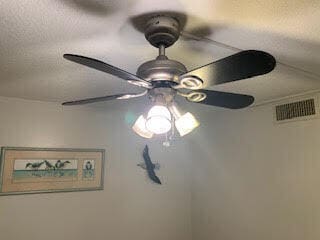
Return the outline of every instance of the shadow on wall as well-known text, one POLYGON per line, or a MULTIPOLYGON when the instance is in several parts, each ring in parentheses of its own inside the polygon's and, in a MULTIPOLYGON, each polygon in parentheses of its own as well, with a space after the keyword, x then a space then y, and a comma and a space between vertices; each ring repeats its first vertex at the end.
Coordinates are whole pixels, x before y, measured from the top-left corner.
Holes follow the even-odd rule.
POLYGON ((73 8, 83 11, 87 14, 91 14, 95 15, 104 16, 109 15, 114 13, 124 6, 126 6, 131 2, 129 1, 121 1, 101 0, 59 0, 61 1, 70 7, 73 8))

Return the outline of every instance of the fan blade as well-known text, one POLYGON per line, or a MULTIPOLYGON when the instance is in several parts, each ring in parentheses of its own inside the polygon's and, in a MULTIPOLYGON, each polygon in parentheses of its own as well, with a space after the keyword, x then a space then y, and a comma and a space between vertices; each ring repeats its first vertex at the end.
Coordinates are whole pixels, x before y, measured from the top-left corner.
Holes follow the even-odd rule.
POLYGON ((151 87, 151 83, 143 79, 142 79, 135 75, 113 66, 99 60, 83 56, 71 54, 65 54, 62 56, 66 59, 86 66, 113 75, 125 80, 132 84, 142 87, 150 88, 151 87))
POLYGON ((207 90, 196 90, 198 91, 193 91, 188 94, 186 98, 191 102, 201 103, 203 104, 232 109, 237 109, 244 108, 250 105, 254 102, 254 98, 253 96, 240 94, 224 92, 215 91, 207 90), (196 93, 204 93, 207 97, 201 101, 192 101, 192 98, 188 98, 188 96, 194 95, 194 97, 196 93))
POLYGON ((146 90, 145 92, 138 94, 119 94, 106 96, 91 98, 80 100, 65 102, 61 104, 64 105, 68 105, 66 106, 76 105, 80 105, 92 103, 98 102, 111 100, 118 99, 127 99, 139 97, 144 95, 148 92, 146 90))
POLYGON ((209 86, 230 82, 265 74, 271 72, 275 68, 276 62, 274 57, 268 53, 262 51, 250 50, 242 51, 238 53, 208 64, 188 72, 180 76, 180 80, 186 77, 195 76, 203 80, 204 82, 202 87, 205 88, 209 86))

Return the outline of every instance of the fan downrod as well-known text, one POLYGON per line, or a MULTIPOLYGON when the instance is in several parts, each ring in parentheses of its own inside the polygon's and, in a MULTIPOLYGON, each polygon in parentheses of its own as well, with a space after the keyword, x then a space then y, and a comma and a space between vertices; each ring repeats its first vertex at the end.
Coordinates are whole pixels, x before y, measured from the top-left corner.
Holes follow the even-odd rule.
POLYGON ((171 16, 159 15, 157 16, 151 17, 147 22, 145 28, 145 37, 151 45, 152 45, 157 48, 160 48, 160 46, 164 46, 165 48, 169 47, 175 43, 178 39, 180 35, 181 29, 179 21, 175 18, 171 16))

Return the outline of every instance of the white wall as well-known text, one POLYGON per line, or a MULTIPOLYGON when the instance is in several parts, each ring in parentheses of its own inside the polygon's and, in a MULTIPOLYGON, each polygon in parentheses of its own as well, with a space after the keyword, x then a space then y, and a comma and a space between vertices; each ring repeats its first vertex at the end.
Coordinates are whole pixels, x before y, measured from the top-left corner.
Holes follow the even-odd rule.
POLYGON ((111 104, 99 108, 81 107, 63 108, 57 104, 27 101, 0 97, 0 146, 93 148, 103 148, 107 150, 105 185, 105 191, 5 196, 0 196, 0 239, 11 240, 30 239, 34 240, 73 239, 81 240, 88 239, 148 239, 247 240, 315 240, 320 238, 320 193, 319 189, 320 181, 320 119, 279 124, 274 124, 271 105, 236 111, 220 111, 201 105, 187 106, 201 121, 201 127, 186 137, 175 141, 173 147, 163 148, 158 140, 149 143, 152 158, 162 164, 159 174, 164 184, 160 187, 149 182, 143 171, 135 165, 141 161, 141 152, 146 142, 133 134, 123 117, 136 110, 130 105, 125 104, 119 108, 111 104))
MULTIPOLYGON (((124 117, 128 112, 130 106, 125 103, 119 111, 114 107, 108 111, 103 108, 77 107, 63 107, 57 104, 19 100, 0 97, 0 146, 50 147, 87 148, 106 148, 106 163, 105 190, 101 191, 7 196, 0 196, 0 240, 42 240, 65 239, 69 240, 102 239, 125 240, 129 239, 146 240, 165 240, 191 239, 190 198, 189 168, 185 141, 177 141, 172 148, 163 148, 159 142, 154 142, 149 145, 151 156, 155 162, 161 162, 161 170, 157 173, 163 182, 162 186, 155 185, 148 180, 144 171, 135 165, 142 161, 141 154, 145 142, 136 136, 132 132, 124 117)), ((113 106, 109 104, 106 108, 113 106)))
POLYGON ((192 211, 193 239, 202 240, 313 240, 320 239, 320 119, 292 122, 284 124, 275 124, 273 120, 272 104, 244 110, 232 111, 218 111, 212 112, 209 107, 196 108, 201 116, 202 128, 197 131, 191 140, 194 150, 192 165, 193 180, 192 185, 192 211))

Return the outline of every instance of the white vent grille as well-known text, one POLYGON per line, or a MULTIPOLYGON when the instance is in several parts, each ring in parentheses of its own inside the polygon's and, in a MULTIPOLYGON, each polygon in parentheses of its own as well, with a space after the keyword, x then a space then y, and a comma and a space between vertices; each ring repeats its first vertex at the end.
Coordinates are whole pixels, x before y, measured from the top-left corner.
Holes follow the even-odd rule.
POLYGON ((300 101, 292 102, 275 106, 275 113, 276 121, 285 121, 304 118, 302 119, 304 119, 309 116, 314 116, 317 114, 315 100, 314 98, 308 98, 310 99, 305 99, 300 101))

